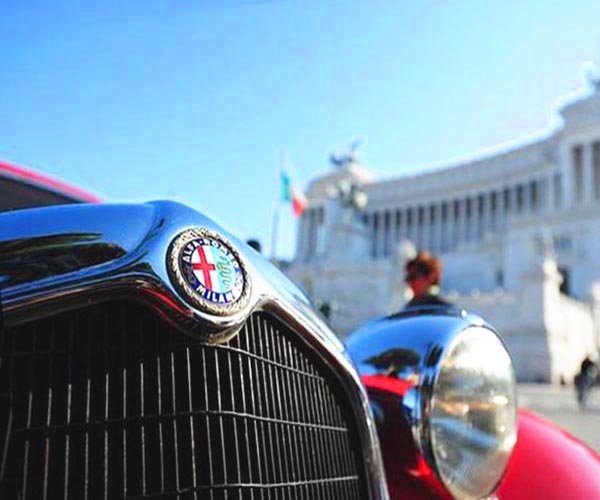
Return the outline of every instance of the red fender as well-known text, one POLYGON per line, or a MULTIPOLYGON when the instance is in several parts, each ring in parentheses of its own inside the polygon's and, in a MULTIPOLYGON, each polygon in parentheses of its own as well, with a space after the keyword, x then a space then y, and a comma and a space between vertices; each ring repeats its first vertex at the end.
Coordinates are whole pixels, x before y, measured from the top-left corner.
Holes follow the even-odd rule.
POLYGON ((518 439, 506 472, 497 491, 497 495, 500 499, 513 500, 523 500, 538 499, 549 500, 600 499, 600 456, 586 445, 554 424, 529 411, 521 409, 519 413, 518 439))
MULTIPOLYGON (((527 410, 519 409, 517 441, 506 472, 495 493, 499 500, 578 500, 600 499, 600 456, 589 447, 554 424, 527 410)), ((361 377, 375 408, 380 407, 391 418, 387 421, 378 421, 378 427, 389 492, 391 500, 409 498, 416 500, 447 499, 451 497, 417 451, 409 428, 400 409, 398 402, 413 384, 388 377, 376 375, 361 377)))

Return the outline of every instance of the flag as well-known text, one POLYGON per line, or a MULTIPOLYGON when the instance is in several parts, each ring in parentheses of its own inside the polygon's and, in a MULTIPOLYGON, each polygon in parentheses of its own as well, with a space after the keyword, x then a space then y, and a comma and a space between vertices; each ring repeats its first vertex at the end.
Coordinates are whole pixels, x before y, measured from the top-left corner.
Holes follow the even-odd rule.
POLYGON ((292 181, 290 175, 285 171, 281 171, 281 200, 285 203, 291 203, 294 215, 300 218, 305 208, 306 204, 306 200, 301 190, 297 189, 297 188, 292 181))

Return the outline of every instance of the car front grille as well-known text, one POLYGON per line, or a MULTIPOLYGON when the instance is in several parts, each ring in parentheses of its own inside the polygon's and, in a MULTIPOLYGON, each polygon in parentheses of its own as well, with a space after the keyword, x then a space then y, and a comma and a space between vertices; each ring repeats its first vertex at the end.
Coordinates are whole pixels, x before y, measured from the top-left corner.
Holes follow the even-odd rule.
POLYGON ((237 337, 222 345, 212 345, 198 341, 175 330, 146 307, 132 302, 109 302, 6 329, 0 343, 0 498, 39 499, 177 498, 204 499, 359 499, 367 496, 356 423, 346 395, 332 370, 290 329, 265 312, 252 315, 237 337))

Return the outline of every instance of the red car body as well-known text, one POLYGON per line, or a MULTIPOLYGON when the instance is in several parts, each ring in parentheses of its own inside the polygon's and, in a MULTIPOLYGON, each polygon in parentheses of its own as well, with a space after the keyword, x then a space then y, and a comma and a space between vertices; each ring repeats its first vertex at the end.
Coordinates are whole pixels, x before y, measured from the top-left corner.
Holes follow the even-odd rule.
MULTIPOLYGON (((517 442, 504 476, 495 493, 498 499, 517 500, 543 499, 548 500, 581 499, 600 499, 600 456, 588 446, 561 428, 528 410, 520 409, 517 442)), ((395 411, 397 415, 396 421, 379 427, 380 439, 391 499, 409 498, 417 500, 436 498, 452 498, 417 451, 408 425, 394 425, 404 419, 397 402, 413 386, 409 383, 378 375, 361 377, 371 398, 379 405, 387 405, 386 412, 395 411)))

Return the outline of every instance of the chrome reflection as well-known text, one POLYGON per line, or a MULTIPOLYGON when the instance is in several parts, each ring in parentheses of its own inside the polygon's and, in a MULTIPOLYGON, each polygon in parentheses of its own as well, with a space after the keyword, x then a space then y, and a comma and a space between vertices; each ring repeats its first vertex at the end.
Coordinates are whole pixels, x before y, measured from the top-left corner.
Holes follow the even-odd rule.
POLYGON ((124 256, 126 252, 118 246, 103 243, 100 233, 69 233, 57 235, 51 235, 32 238, 24 238, 0 242, 0 279, 3 287, 13 286, 76 271, 84 268, 109 262, 124 256))

